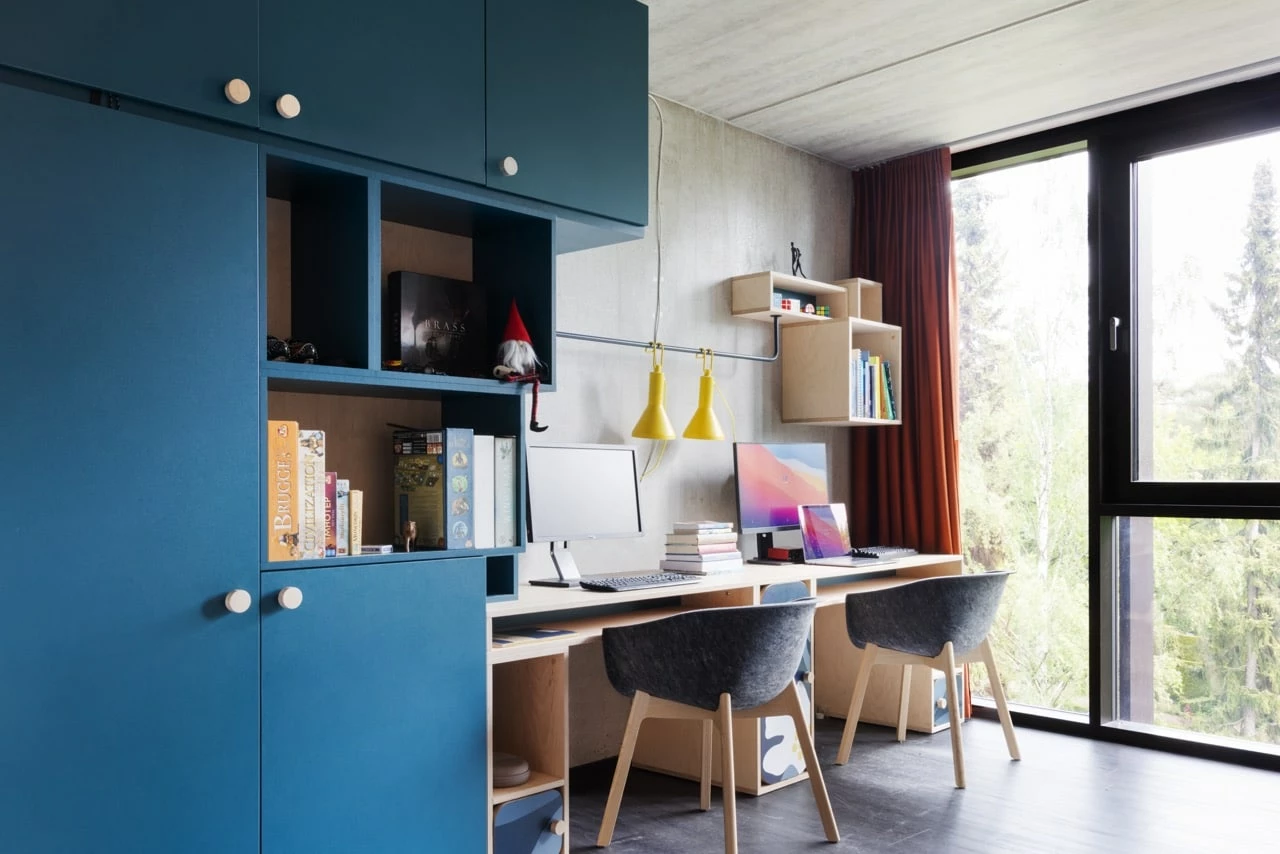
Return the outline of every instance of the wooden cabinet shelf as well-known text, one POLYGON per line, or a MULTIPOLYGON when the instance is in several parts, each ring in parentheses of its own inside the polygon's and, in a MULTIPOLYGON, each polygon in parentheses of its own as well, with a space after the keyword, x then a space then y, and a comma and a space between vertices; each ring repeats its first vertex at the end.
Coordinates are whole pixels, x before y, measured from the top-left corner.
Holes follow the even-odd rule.
POLYGON ((564 786, 567 782, 564 778, 534 770, 530 772, 530 777, 526 782, 517 786, 505 787, 496 787, 492 788, 491 803, 495 806, 530 795, 564 786))

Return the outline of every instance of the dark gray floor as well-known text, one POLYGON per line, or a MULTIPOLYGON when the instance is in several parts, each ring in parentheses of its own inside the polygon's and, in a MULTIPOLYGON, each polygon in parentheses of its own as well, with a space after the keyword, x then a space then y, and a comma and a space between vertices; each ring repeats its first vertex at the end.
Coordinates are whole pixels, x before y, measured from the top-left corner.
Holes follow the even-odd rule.
MULTIPOLYGON (((863 852, 1209 852, 1216 854, 1280 851, 1280 774, 1024 729, 1018 731, 1023 761, 1010 761, 997 723, 976 719, 964 724, 967 790, 954 790, 948 734, 910 735, 906 744, 897 745, 889 728, 861 726, 849 765, 833 766, 841 721, 819 721, 818 748, 842 839, 836 846, 826 843, 807 782, 759 798, 737 797, 741 854, 832 851, 863 852)), ((697 811, 697 784, 641 771, 632 771, 610 851, 622 854, 723 851, 723 822, 718 788, 708 813, 697 811)), ((572 852, 593 851, 614 762, 610 761, 576 769, 571 779, 572 852)))

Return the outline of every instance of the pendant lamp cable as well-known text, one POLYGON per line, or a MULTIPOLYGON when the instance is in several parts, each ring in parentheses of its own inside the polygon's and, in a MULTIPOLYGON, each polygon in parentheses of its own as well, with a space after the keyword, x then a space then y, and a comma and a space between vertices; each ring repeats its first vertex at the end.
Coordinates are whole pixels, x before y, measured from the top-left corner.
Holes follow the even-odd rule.
POLYGON ((655 185, 655 211, 656 271, 657 275, 656 286, 656 299, 654 312, 652 342, 659 342, 660 323, 662 315, 662 289, 663 285, 662 268, 663 255, 662 246, 662 205, 661 201, 662 183, 662 161, 665 126, 664 116, 659 101, 650 93, 648 97, 655 107, 658 119, 658 141, 657 145, 655 185))

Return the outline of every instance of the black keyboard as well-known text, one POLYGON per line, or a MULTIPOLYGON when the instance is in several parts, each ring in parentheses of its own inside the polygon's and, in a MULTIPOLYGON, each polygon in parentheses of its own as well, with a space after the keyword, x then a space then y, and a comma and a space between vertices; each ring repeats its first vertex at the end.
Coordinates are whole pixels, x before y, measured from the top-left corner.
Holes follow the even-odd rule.
POLYGON ((602 575, 586 576, 582 577, 579 583, 583 589, 601 592, 616 592, 648 588, 694 584, 700 580, 700 576, 696 576, 672 572, 660 572, 651 574, 606 576, 602 575))
POLYGON ((892 546, 865 546, 852 549, 851 557, 882 559, 892 559, 916 555, 918 553, 916 549, 908 547, 892 546))

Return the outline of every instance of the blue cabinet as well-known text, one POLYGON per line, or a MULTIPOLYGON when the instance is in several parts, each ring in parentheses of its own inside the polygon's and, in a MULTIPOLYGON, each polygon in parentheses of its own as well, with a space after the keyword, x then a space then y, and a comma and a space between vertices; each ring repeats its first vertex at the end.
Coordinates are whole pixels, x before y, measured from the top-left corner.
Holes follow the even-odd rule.
POLYGON ((257 113, 253 100, 239 106, 230 102, 223 87, 232 79, 244 80, 257 98, 258 64, 257 0, 222 0, 218 3, 165 0, 6 0, 0 19, 0 64, 60 79, 235 122, 257 125, 257 113))
POLYGON ((262 97, 257 104, 262 128, 274 133, 476 183, 484 181, 484 3, 464 0, 421 0, 411 3, 376 0, 360 3, 343 0, 260 0, 262 97), (293 96, 301 110, 294 118, 283 118, 276 105, 281 96, 293 96))
POLYGON ((647 69, 648 65, 647 6, 633 0, 547 0, 535 4, 521 0, 488 0, 486 40, 487 140, 486 182, 494 188, 638 225, 646 224, 648 207, 647 69), (514 158, 515 174, 507 174, 503 167, 506 158, 514 158))
POLYGON ((480 558, 266 572, 262 576, 262 854, 306 852, 473 852, 485 850, 487 814, 486 728, 485 561, 480 558), (280 606, 280 593, 288 588, 295 597, 293 610, 280 606))
POLYGON ((5 542, 0 571, 0 802, 0 851, 28 854, 250 854, 258 849, 258 622, 255 612, 228 613, 223 597, 238 587, 257 595, 258 502, 257 148, 248 143, 0 85, 0 334, 0 528, 5 542))

